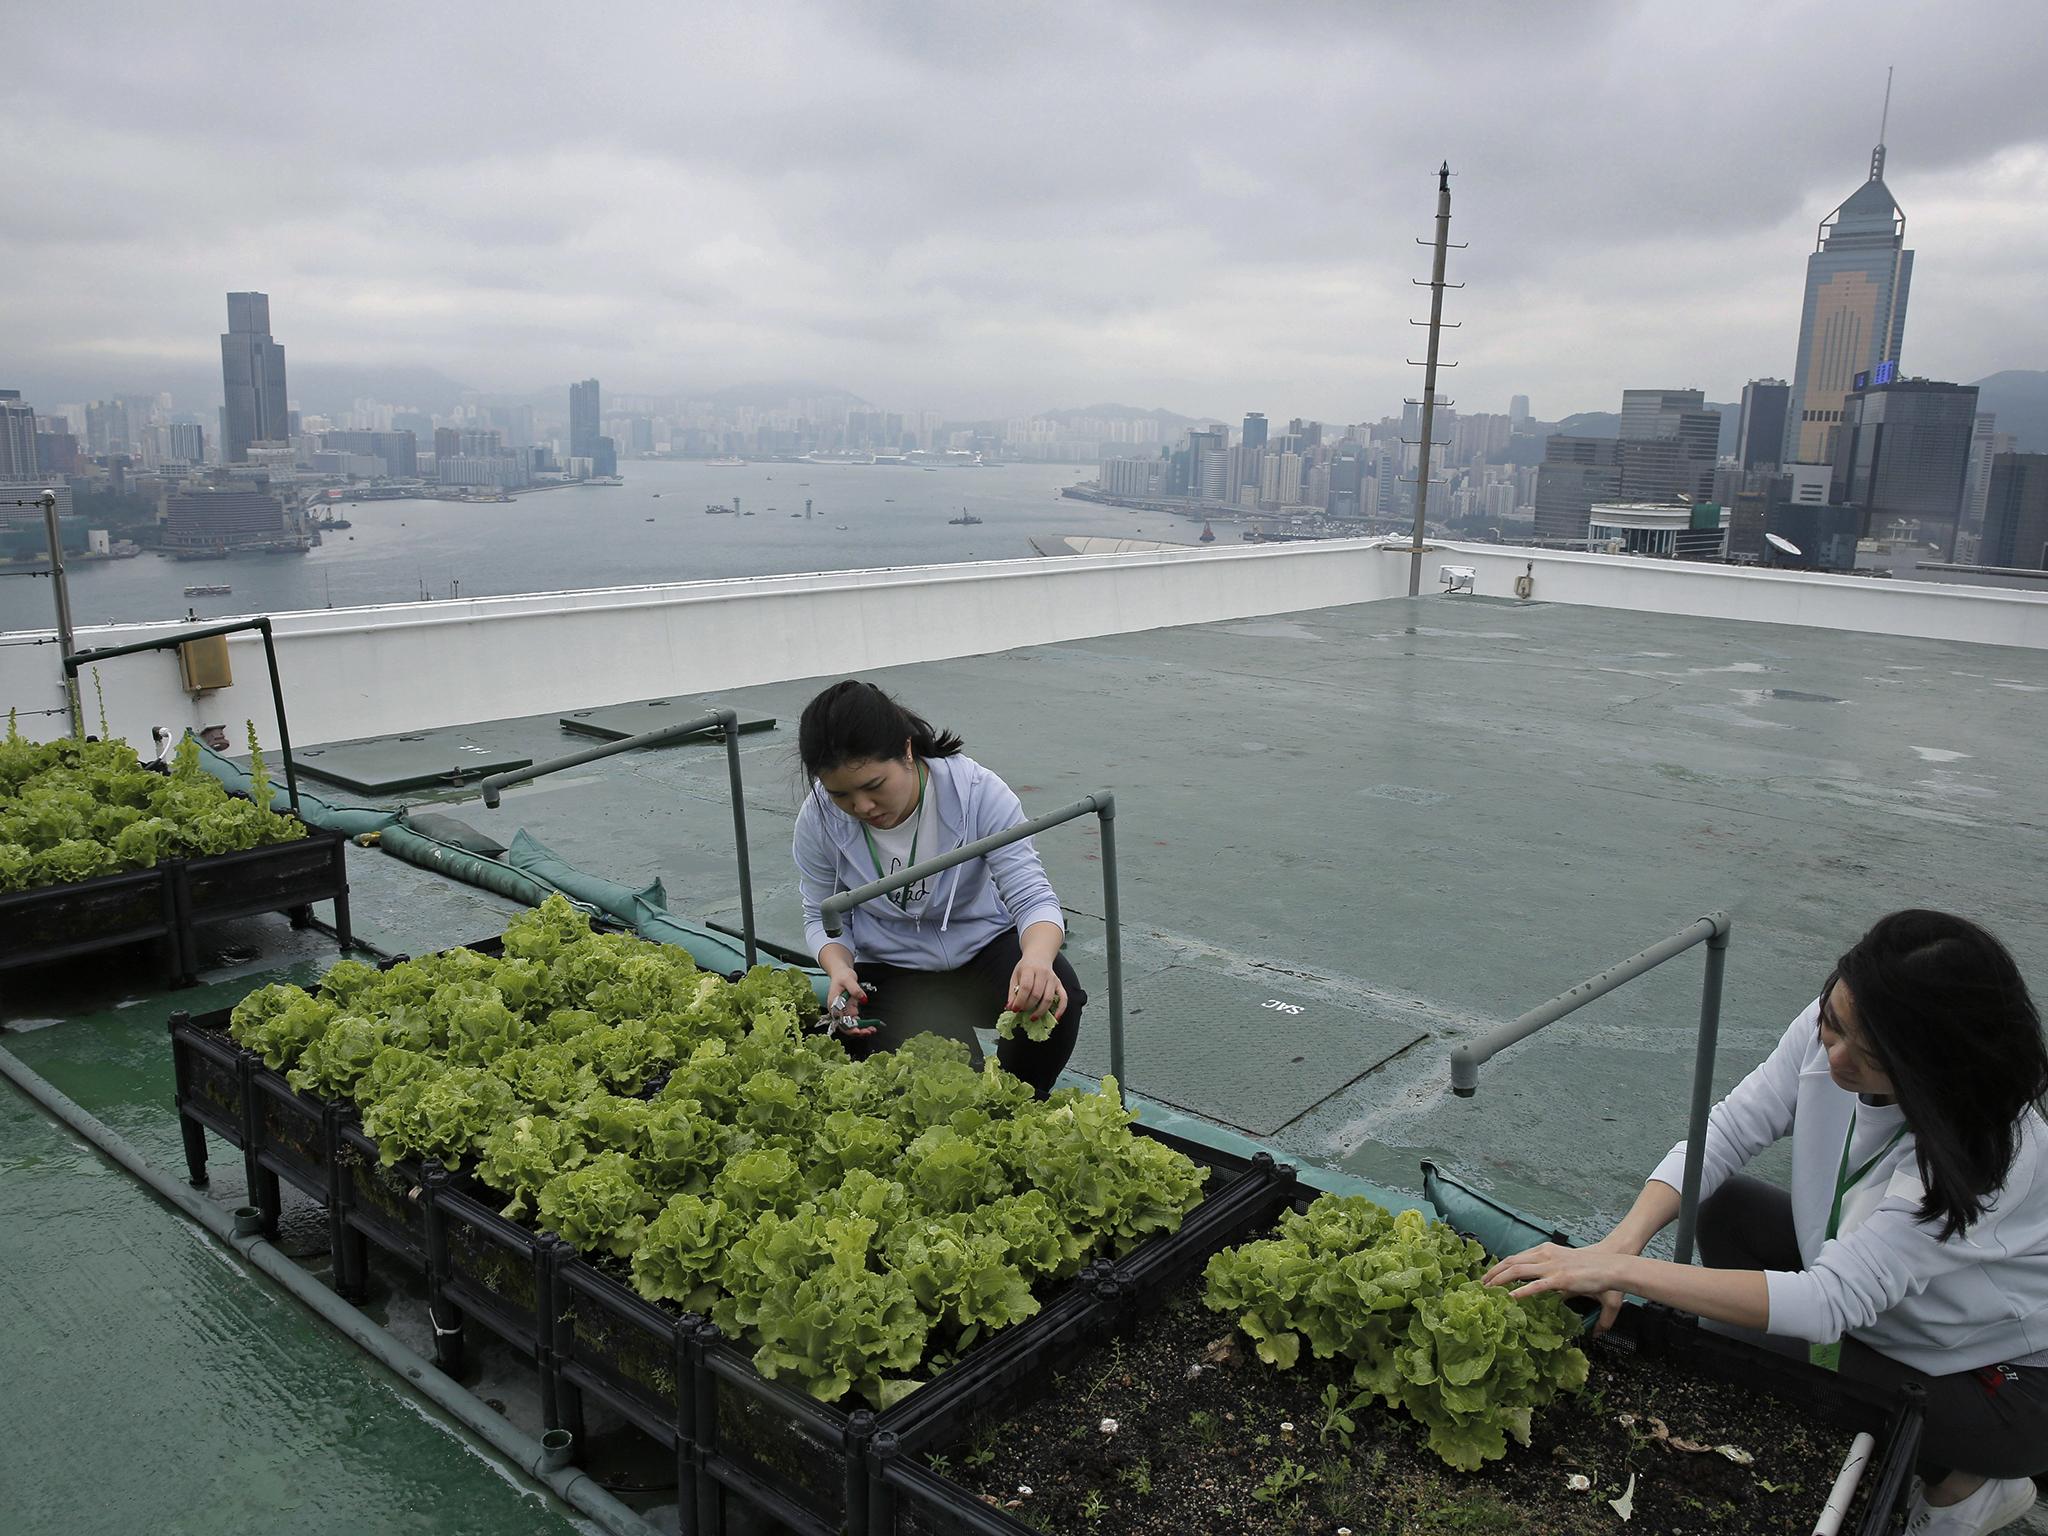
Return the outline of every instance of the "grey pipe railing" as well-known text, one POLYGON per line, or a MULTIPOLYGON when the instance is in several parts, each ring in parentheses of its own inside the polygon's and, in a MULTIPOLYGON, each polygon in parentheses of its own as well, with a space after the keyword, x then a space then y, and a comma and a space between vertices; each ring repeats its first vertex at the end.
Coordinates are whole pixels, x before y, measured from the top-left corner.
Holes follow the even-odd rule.
POLYGON ((502 789, 628 751, 658 746, 712 729, 722 729, 725 743, 734 826, 746 962, 750 968, 757 963, 757 944, 738 740, 738 715, 733 709, 720 709, 683 722, 516 769, 490 775, 480 782, 486 807, 498 808, 502 789))
POLYGON ((1099 818, 1105 909, 1107 962, 1111 1012, 1110 1039, 1111 1073, 1128 1092, 1124 1047, 1124 1005, 1122 981, 1118 881, 1114 831, 1115 795, 1105 790, 1064 808, 1020 823, 1003 832, 966 844, 952 852, 926 859, 896 873, 831 896, 820 907, 821 920, 827 934, 836 938, 842 931, 842 915, 854 907, 1060 825, 1092 814, 1099 818))
POLYGON ((1700 1182, 1716 1052, 1725 957, 1732 926, 1727 914, 1714 911, 1637 954, 1597 974, 1477 1040, 1457 1045, 1451 1055, 1452 1092, 1462 1098, 1476 1093, 1479 1067, 1503 1050, 1695 946, 1705 943, 1706 951, 1686 1151, 1675 1251, 1679 1263, 1690 1263, 1695 1242, 1700 1182))
POLYGON ((300 812, 299 792, 270 617, 261 617, 181 630, 177 633, 119 646, 100 647, 68 655, 62 661, 73 686, 79 669, 103 661, 147 651, 172 649, 190 641, 252 630, 260 631, 263 640, 290 806, 295 816, 300 812))

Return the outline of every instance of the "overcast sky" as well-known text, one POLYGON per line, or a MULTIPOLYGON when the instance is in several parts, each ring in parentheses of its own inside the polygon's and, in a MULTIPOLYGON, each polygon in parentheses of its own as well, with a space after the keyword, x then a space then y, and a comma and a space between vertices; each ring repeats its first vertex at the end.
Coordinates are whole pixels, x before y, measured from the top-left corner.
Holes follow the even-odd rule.
POLYGON ((2048 8, 2040 2, 1277 4, 1226 3, 613 5, 57 6, 8 1, 8 125, 0 162, 0 385, 111 391, 213 372, 230 288, 265 289, 291 365, 428 366, 484 390, 529 391, 595 373, 610 391, 691 389, 801 377, 843 387, 891 408, 998 415, 1111 400, 1201 414, 1377 418, 1419 388, 1420 318, 1438 161, 1456 171, 1451 298, 1448 391, 1465 410, 1499 410, 1525 392, 1539 417, 1616 407, 1623 386, 1696 386, 1727 400, 1754 374, 1789 374, 1813 226, 1866 176, 1888 63, 1896 63, 1888 174, 1917 254, 1904 361, 1910 371, 1954 379, 2048 365, 2048 8))

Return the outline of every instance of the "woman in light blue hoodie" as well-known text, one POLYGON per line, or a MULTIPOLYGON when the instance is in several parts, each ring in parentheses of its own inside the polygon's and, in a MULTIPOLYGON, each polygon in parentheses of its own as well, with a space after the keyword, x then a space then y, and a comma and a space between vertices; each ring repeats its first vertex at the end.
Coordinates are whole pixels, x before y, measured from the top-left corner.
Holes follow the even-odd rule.
POLYGON ((1527 1295, 1549 1291, 1601 1297, 1603 1326, 1612 1321, 1625 1292, 1801 1344, 1818 1364, 1887 1388, 1910 1382, 1927 1393, 1920 1487, 1908 1536, 1980 1536, 2014 1521, 2035 1503, 2035 1478, 2048 1471, 2048 1075, 2040 1018, 2011 954, 1983 928, 1950 914, 1912 909, 1884 917, 1851 949, 1767 1059, 1712 1110, 1706 1132, 1699 1213, 1700 1267, 1641 1257, 1648 1240, 1678 1214, 1685 1143, 1668 1153, 1621 1224, 1589 1248, 1544 1245, 1500 1262, 1485 1278, 1527 1295), (1762 1148, 1789 1136, 1793 1148, 1789 1193, 1738 1172, 1762 1148))
POLYGON ((857 1052, 895 1046, 918 1025, 920 993, 964 1000, 968 1023, 989 1028, 1005 1010, 1056 1019, 1049 1039, 1031 1042, 1022 1032, 998 1045, 998 1062, 1046 1097, 1072 1051, 1086 995, 1063 955, 1064 916, 1031 840, 1023 840, 849 911, 840 938, 826 936, 819 909, 829 897, 1008 829, 1025 819, 1018 798, 998 776, 963 754, 960 737, 936 729, 873 685, 849 678, 823 691, 806 706, 799 724, 799 751, 808 790, 793 835, 807 942, 830 979, 832 1000, 843 1003, 840 1029, 857 1052), (882 1025, 861 1024, 860 1009, 878 989, 882 1025))

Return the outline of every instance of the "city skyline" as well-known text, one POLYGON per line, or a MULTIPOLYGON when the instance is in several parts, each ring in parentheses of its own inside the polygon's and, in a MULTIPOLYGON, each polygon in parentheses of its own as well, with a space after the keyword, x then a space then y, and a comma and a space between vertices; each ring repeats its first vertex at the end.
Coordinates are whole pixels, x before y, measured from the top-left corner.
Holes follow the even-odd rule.
MULTIPOLYGON (((3 244, 14 276, 0 309, 16 377, 45 400, 114 393, 194 363, 229 288, 289 295, 293 356, 345 367, 436 368, 476 390, 515 393, 594 374, 621 392, 679 392, 747 380, 824 378, 878 404, 995 417, 1109 399, 1235 419, 1249 402, 1337 421, 1379 411, 1404 394, 1430 169, 1446 153, 1456 174, 1453 318, 1461 409, 1500 409, 1529 392, 1555 420, 1649 377, 1732 401, 1747 378, 1793 374, 1800 263, 1875 139, 1885 63, 1898 58, 1887 181, 1916 219, 1913 370, 1952 379, 2041 365, 2008 317, 2048 298, 2048 138, 2026 109, 2040 61, 2025 6, 1977 8, 1967 29, 1880 3, 1845 37, 1819 8, 1756 8, 1715 28, 1607 4, 1530 16, 1505 7, 1382 17, 1357 27, 1333 9, 1291 29, 1230 10, 1033 11, 1024 21, 957 15, 903 26, 865 8, 706 14, 685 42, 660 11, 615 12, 596 56, 523 48, 516 10, 480 42, 455 19, 425 18, 416 47, 395 59, 364 29, 312 50, 287 17, 259 20, 235 37, 250 89, 200 109, 181 68, 97 52, 90 99, 64 88, 90 38, 144 12, 99 6, 104 23, 30 37, 22 75, 33 165, 3 244), (1693 84, 1697 113, 1673 110, 1672 71, 1693 84), (251 159, 243 132, 260 116, 277 134, 251 159), (596 119, 552 108, 597 93, 608 106, 596 119)), ((165 44, 180 56, 226 46, 224 12, 165 44)))

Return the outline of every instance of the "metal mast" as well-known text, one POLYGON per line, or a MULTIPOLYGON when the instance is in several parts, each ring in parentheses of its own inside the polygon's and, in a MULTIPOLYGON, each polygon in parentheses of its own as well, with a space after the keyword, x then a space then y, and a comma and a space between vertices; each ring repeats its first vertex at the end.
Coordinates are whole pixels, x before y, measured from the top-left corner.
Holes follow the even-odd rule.
POLYGON ((1444 289, 1464 286, 1445 282, 1450 217, 1449 171, 1447 161, 1440 166, 1432 276, 1427 285, 1416 279, 1416 285, 1431 288, 1431 308, 1426 361, 1420 365, 1409 359, 1409 364, 1426 368, 1421 409, 1420 451, 1416 477, 1415 510, 1408 595, 1419 594, 1426 523, 1427 494, 1431 473, 1431 450, 1439 354, 1444 289))
POLYGON ((37 506, 42 510, 48 546, 56 614, 60 669, 64 671, 65 707, 73 737, 82 738, 85 732, 76 675, 62 667, 76 649, 64 564, 56 492, 45 488, 32 497, 17 497, 8 504, 16 506, 37 506))

